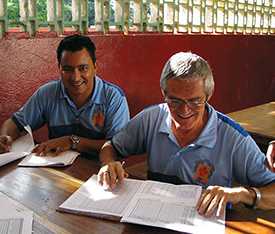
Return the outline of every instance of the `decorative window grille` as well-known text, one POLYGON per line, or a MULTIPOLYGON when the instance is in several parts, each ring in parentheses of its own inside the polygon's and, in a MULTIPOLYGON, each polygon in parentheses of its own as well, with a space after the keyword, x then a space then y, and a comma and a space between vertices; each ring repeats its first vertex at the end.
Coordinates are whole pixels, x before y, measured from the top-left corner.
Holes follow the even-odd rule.
POLYGON ((18 25, 17 30, 21 32, 29 32, 30 36, 35 36, 37 31, 43 27, 44 31, 55 32, 61 36, 68 28, 74 31, 79 31, 84 34, 91 31, 99 32, 107 34, 113 31, 127 33, 143 33, 154 32, 158 33, 207 34, 258 34, 269 35, 275 33, 275 0, 110 0, 20 0, 0 0, 0 37, 4 38, 14 25, 18 25), (8 9, 8 4, 17 1, 19 6, 18 12, 19 20, 10 19, 8 9), (38 5, 43 1, 46 3, 46 10, 47 20, 41 20, 38 17, 38 5), (71 11, 71 16, 69 21, 65 16, 65 2, 70 5, 71 11))

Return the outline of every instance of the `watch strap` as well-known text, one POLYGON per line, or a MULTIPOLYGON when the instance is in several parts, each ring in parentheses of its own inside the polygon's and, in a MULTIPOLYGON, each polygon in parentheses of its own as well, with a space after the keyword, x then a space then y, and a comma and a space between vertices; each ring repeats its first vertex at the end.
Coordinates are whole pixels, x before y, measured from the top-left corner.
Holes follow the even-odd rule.
POLYGON ((257 209, 259 203, 261 199, 261 195, 260 191, 256 188, 255 187, 251 187, 252 190, 254 191, 256 195, 255 200, 253 205, 251 206, 245 204, 245 208, 246 207, 250 209, 254 209, 253 210, 257 209))
POLYGON ((79 137, 75 135, 71 135, 71 140, 73 144, 72 145, 71 149, 77 150, 75 149, 77 148, 79 141, 79 137))

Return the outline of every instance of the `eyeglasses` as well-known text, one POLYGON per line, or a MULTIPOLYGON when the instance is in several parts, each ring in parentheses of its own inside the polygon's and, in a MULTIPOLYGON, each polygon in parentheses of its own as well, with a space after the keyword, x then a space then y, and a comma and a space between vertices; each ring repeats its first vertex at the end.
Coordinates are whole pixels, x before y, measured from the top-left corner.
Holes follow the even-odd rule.
POLYGON ((174 108, 178 108, 182 107, 183 104, 186 104, 189 109, 199 109, 203 108, 204 104, 205 106, 206 100, 205 102, 193 101, 189 101, 185 102, 181 100, 175 99, 171 99, 165 98, 165 102, 171 107, 174 108))

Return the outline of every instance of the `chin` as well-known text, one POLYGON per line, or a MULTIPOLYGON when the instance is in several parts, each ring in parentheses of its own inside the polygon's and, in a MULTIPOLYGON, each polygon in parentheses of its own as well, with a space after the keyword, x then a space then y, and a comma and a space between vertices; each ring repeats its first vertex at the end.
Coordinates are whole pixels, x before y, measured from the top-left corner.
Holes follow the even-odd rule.
POLYGON ((191 125, 185 122, 186 123, 177 122, 179 121, 174 121, 175 127, 177 130, 186 130, 191 129, 191 125))

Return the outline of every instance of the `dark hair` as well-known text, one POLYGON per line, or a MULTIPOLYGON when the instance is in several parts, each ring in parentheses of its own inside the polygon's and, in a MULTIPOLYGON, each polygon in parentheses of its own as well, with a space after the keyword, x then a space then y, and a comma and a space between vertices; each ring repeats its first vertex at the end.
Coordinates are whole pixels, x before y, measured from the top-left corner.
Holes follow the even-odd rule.
POLYGON ((70 35, 61 40, 61 41, 57 49, 57 55, 58 63, 60 66, 60 62, 63 50, 68 51, 75 52, 80 51, 84 48, 86 48, 90 55, 94 65, 95 65, 96 60, 95 56, 95 52, 96 48, 94 44, 90 38, 89 37, 77 34, 72 34, 74 35, 70 35))

